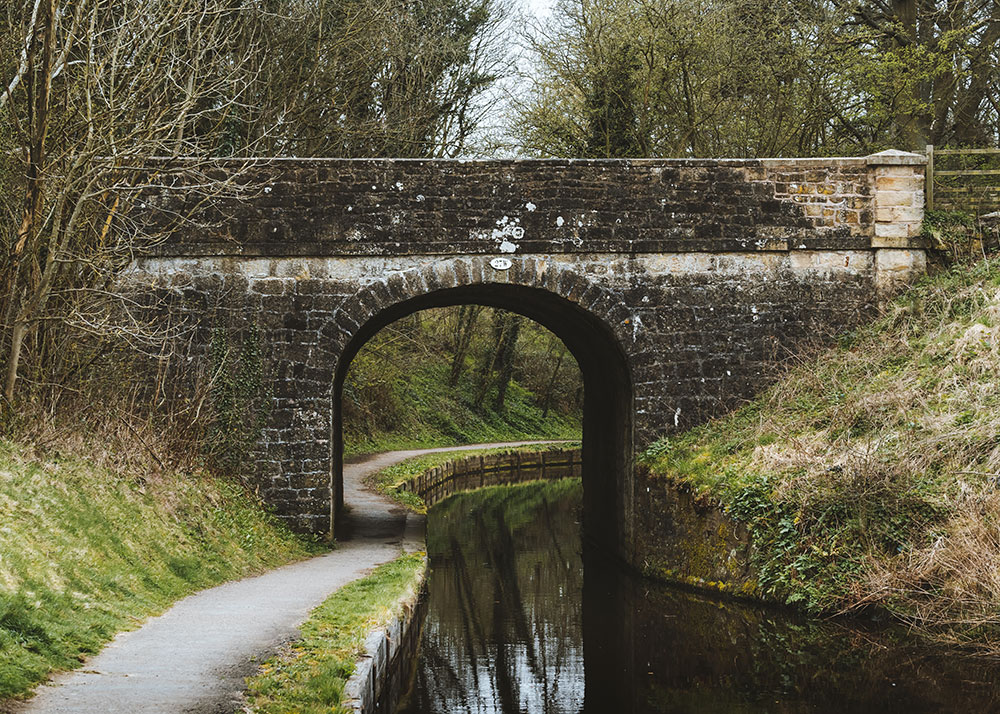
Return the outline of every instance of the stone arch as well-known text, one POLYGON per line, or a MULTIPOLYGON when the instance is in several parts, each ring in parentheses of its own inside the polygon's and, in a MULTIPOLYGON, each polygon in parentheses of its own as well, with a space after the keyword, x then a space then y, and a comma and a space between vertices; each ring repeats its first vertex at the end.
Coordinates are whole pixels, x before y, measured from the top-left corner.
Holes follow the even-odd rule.
POLYGON ((634 398, 629 353, 633 353, 637 338, 630 313, 611 292, 579 272, 540 258, 514 259, 510 270, 495 270, 484 257, 450 259, 432 259, 420 267, 390 274, 369 284, 341 305, 332 318, 344 345, 337 360, 332 397, 332 441, 333 500, 337 508, 343 503, 342 388, 349 365, 362 346, 383 327, 409 314, 427 308, 473 303, 515 311, 545 326, 562 340, 580 365, 584 382, 584 531, 587 538, 617 552, 628 560, 632 545, 633 431, 634 398))

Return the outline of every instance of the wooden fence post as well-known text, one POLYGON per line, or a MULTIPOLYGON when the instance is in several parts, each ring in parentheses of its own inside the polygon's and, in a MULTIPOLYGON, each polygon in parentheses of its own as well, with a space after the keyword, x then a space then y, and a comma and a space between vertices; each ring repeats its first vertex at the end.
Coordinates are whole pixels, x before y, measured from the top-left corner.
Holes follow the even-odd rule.
POLYGON ((927 161, 925 169, 925 203, 927 211, 934 210, 934 147, 931 143, 926 146, 926 155, 927 161))

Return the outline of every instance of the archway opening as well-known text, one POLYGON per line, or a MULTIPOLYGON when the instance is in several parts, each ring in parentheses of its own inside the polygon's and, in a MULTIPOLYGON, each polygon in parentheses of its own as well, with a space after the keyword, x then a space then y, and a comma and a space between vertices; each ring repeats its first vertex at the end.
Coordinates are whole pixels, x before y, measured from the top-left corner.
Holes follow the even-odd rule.
POLYGON ((464 305, 476 305, 497 308, 521 315, 545 327, 561 340, 578 364, 583 384, 582 437, 584 498, 583 529, 585 540, 627 560, 631 546, 632 430, 633 392, 626 357, 610 328, 596 316, 568 300, 545 290, 510 284, 478 284, 470 286, 435 291, 397 303, 377 313, 357 330, 342 353, 335 375, 333 395, 333 483, 335 519, 344 506, 344 386, 349 367, 363 346, 385 327, 412 314, 426 309, 464 305))

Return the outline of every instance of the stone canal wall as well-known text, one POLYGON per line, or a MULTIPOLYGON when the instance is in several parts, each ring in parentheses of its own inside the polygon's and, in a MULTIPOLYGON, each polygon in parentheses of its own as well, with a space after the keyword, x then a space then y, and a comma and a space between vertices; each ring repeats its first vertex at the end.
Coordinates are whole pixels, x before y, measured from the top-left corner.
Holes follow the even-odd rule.
POLYGON ((653 477, 646 468, 638 466, 636 476, 638 498, 635 552, 637 569, 646 576, 740 596, 755 597, 759 595, 758 574, 752 563, 753 549, 751 536, 746 526, 730 517, 722 506, 714 500, 697 494, 687 487, 661 477, 653 477))
POLYGON ((426 576, 426 563, 413 589, 405 594, 394 606, 398 613, 384 626, 373 629, 365 639, 363 656, 357 661, 354 673, 345 685, 343 699, 345 708, 358 714, 392 714, 409 683, 409 676, 415 660, 423 618, 426 610, 426 602, 423 589, 426 576))

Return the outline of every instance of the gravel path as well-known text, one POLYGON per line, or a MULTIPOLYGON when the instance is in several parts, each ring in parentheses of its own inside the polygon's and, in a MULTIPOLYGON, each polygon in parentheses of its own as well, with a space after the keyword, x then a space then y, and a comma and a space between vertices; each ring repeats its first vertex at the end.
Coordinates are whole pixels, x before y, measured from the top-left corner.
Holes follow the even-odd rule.
POLYGON ((423 549, 422 520, 381 495, 364 488, 364 476, 403 460, 423 453, 525 445, 531 441, 387 452, 344 467, 345 502, 349 505, 348 525, 336 551, 279 568, 262 575, 228 583, 185 597, 160 617, 151 618, 140 629, 120 634, 80 669, 57 675, 18 711, 24 714, 53 714, 168 713, 219 714, 237 711, 241 707, 244 679, 283 644, 296 639, 299 625, 330 593, 405 550, 423 549))

